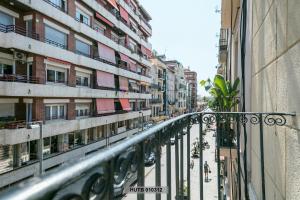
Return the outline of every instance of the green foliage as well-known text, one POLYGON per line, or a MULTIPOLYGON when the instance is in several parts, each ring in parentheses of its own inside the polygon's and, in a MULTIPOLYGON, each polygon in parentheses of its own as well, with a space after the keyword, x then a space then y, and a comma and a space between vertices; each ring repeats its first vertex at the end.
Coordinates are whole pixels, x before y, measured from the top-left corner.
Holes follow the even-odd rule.
POLYGON ((225 80, 223 76, 218 74, 214 78, 213 82, 209 79, 200 81, 200 85, 205 88, 205 90, 209 92, 212 97, 212 99, 208 102, 208 106, 215 111, 229 111, 239 103, 239 101, 237 97, 239 93, 238 87, 240 82, 239 78, 236 79, 232 85, 231 82, 225 80))

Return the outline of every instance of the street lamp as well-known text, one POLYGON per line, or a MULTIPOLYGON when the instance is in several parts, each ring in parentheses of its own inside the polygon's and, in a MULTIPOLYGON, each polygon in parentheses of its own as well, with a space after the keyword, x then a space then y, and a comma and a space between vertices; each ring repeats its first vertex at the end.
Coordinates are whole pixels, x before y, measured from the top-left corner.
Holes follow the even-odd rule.
POLYGON ((30 129, 34 129, 39 128, 39 146, 38 150, 39 160, 39 173, 40 175, 43 174, 43 121, 39 121, 35 122, 31 122, 27 123, 27 128, 30 129))

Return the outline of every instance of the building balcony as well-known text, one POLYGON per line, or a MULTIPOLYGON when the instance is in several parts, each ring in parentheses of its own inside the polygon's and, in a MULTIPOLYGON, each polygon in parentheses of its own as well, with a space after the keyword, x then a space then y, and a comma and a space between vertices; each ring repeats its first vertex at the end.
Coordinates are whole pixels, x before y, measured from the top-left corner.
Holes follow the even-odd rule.
MULTIPOLYGON (((49 1, 39 1, 34 4, 32 4, 25 2, 21 0, 17 0, 19 1, 23 4, 24 4, 56 20, 64 24, 69 26, 70 28, 71 29, 79 33, 81 33, 112 48, 128 56, 137 61, 141 62, 145 65, 147 66, 151 66, 151 64, 148 60, 143 58, 136 54, 132 54, 127 48, 128 47, 123 47, 126 45, 117 44, 110 38, 108 38, 105 36, 94 30, 91 26, 87 26, 86 24, 79 22, 74 18, 73 18, 66 13, 64 12, 57 12, 57 9, 51 5, 47 3, 49 1), (56 12, 56 15, 51 14, 56 12), (105 41, 108 40, 110 41, 105 41)), ((149 49, 151 49, 151 44, 148 43, 140 39, 141 38, 134 33, 127 27, 125 27, 135 35, 133 37, 130 33, 129 35, 138 42, 142 44, 144 46, 149 49)), ((94 4, 101 7, 100 11, 101 10, 103 9, 104 13, 106 10, 95 1, 95 2, 92 3, 94 4)), ((113 24, 117 25, 121 24, 117 21, 116 17, 115 19, 116 23, 113 24)), ((111 15, 111 13, 108 14, 111 15)))
MULTIPOLYGON (((150 116, 151 112, 148 107, 144 109, 146 110, 141 109, 138 111, 125 112, 121 112, 115 111, 117 112, 107 115, 96 115, 93 117, 71 120, 57 120, 52 123, 47 123, 43 125, 43 137, 49 137, 66 133, 72 132, 78 130, 82 130, 86 129, 100 126, 105 125, 109 123, 115 123, 119 121, 126 121, 124 120, 139 118, 140 116, 140 112, 142 112, 144 116, 150 116)), ((39 130, 35 129, 20 128, 18 129, 4 129, 0 130, 0 143, 4 145, 10 145, 23 143, 29 140, 39 140, 39 130)))
MULTIPOLYGON (((44 167, 46 171, 56 168, 65 162, 73 158, 81 158, 94 152, 96 152, 106 147, 107 144, 113 145, 112 144, 131 136, 135 134, 139 131, 139 128, 135 128, 131 129, 126 128, 125 131, 119 133, 109 137, 110 138, 100 138, 96 141, 75 147, 66 151, 60 152, 46 156, 45 156, 43 161, 44 167)), ((6 172, 0 173, 0 180, 6 180, 4 181, 0 181, 0 188, 9 184, 13 183, 17 180, 21 180, 30 176, 35 175, 39 167, 39 163, 37 159, 33 159, 25 163, 19 167, 12 167, 12 163, 8 163, 8 167, 6 168, 6 172)))
POLYGON ((0 96, 8 96, 31 97, 54 97, 61 98, 65 97, 72 98, 121 98, 144 99, 151 99, 151 94, 144 93, 130 92, 126 92, 111 90, 92 89, 87 87, 71 87, 64 85, 42 84, 36 84, 28 83, 24 84, 23 82, 12 82, 0 81, 1 88, 0 89, 0 96))
POLYGON ((41 55, 48 57, 51 57, 78 65, 85 66, 94 69, 100 70, 138 80, 146 82, 151 82, 150 78, 142 75, 137 73, 139 72, 134 72, 118 68, 119 67, 115 64, 100 58, 96 56, 79 55, 74 52, 66 50, 63 48, 56 48, 59 46, 51 44, 43 43, 38 36, 33 39, 22 34, 18 34, 17 29, 15 28, 9 29, 0 27, 0 35, 4 39, 0 41, 3 48, 10 48, 19 49, 25 51, 29 51, 36 54, 41 55), (7 41, 15 41, 13 42, 5 42, 7 41))
MULTIPOLYGON (((92 0, 83 0, 86 4, 95 10, 98 11, 100 10, 102 15, 110 21, 118 28, 122 30, 122 31, 126 33, 136 41, 138 42, 149 49, 152 49, 151 44, 141 39, 139 35, 131 30, 128 26, 128 25, 122 22, 117 12, 110 10, 107 9, 101 5, 96 1, 92 0)), ((45 0, 34 4, 28 4, 21 0, 17 0, 24 4, 38 11, 43 13, 48 16, 67 25, 68 25, 73 29, 79 27, 77 26, 71 26, 75 23, 70 23, 70 21, 72 17, 63 11, 63 12, 59 13, 56 9, 60 10, 62 9, 57 8, 56 4, 51 4, 49 0, 45 0), (52 13, 56 13, 55 17, 54 15, 53 17, 52 13)), ((82 32, 82 33, 87 35, 89 33, 80 28, 77 32, 82 32)), ((84 25, 88 28, 90 28, 91 27, 84 25)), ((73 20, 76 21, 76 19, 73 20)))

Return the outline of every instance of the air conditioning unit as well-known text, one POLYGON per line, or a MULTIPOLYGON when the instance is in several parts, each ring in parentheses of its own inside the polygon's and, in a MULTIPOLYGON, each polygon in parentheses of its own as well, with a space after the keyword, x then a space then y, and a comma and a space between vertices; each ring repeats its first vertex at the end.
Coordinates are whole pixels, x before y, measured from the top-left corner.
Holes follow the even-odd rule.
POLYGON ((14 60, 21 61, 22 62, 26 62, 26 54, 24 53, 19 52, 15 51, 14 54, 14 60))

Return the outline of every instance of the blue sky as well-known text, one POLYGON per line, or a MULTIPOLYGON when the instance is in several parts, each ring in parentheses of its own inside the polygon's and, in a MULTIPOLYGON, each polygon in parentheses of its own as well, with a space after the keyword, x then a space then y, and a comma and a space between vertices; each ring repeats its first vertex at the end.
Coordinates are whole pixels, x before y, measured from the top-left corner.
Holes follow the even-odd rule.
MULTIPOLYGON (((181 62, 185 67, 190 66, 190 69, 196 71, 198 75, 198 81, 209 77, 213 77, 216 72, 215 66, 218 64, 217 51, 216 47, 218 39, 215 35, 219 33, 220 23, 220 13, 215 13, 216 5, 220 10, 220 0, 187 0, 183 1, 177 0, 138 0, 150 14, 152 18, 151 24, 153 31, 153 35, 150 41, 152 44, 153 49, 157 50, 160 54, 166 54, 167 59, 175 59, 181 62)), ((206 94, 204 90, 198 86, 198 91, 201 95, 206 94)))

